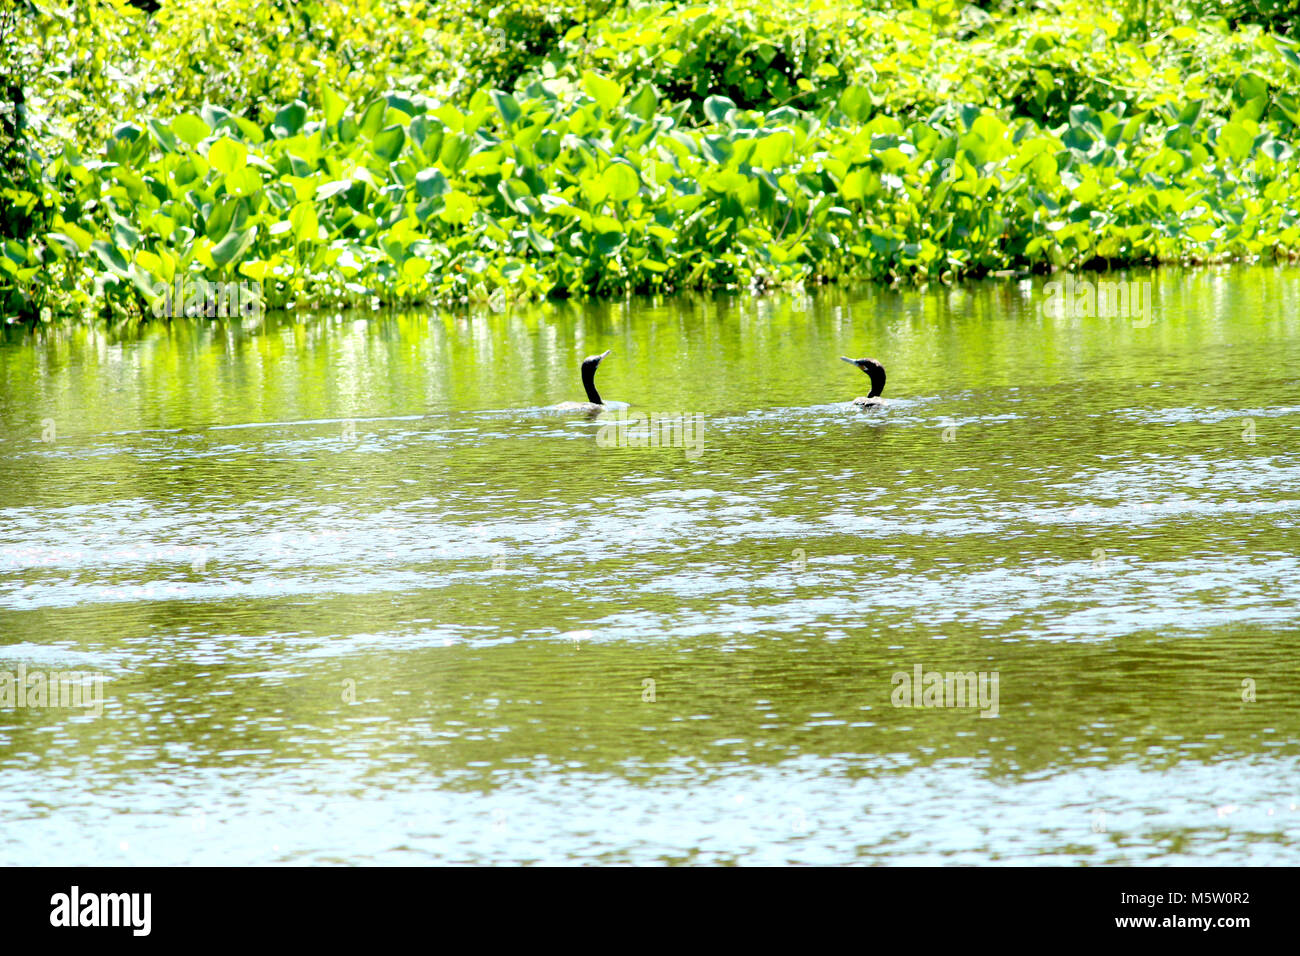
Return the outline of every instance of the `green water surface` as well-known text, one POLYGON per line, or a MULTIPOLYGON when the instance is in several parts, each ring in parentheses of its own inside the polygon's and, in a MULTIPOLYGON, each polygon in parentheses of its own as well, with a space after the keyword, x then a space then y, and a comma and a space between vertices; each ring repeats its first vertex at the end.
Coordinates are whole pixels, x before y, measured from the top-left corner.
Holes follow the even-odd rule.
POLYGON ((1153 318, 1043 314, 1042 278, 915 291, 864 289, 487 309, 186 321, 115 330, 9 330, 0 342, 0 672, 89 672, 103 677, 103 710, 0 705, 0 863, 174 864, 547 862, 1300 863, 1300 561, 1300 270, 1254 267, 1149 273, 1153 318), (603 396, 698 426, 696 447, 610 447, 603 420, 546 412, 544 405, 582 398, 579 359, 609 349, 597 379, 603 396), (899 678, 916 669, 998 677, 995 708, 895 706, 899 678), (875 356, 887 366, 886 409, 853 408, 870 383, 838 356, 875 356))

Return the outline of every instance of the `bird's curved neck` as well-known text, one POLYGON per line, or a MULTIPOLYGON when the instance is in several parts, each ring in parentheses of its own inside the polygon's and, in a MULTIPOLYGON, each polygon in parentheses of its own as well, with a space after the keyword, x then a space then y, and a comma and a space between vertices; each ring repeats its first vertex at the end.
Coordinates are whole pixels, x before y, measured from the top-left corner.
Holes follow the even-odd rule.
POLYGON ((873 398, 878 397, 882 394, 886 377, 883 371, 877 370, 868 371, 872 386, 867 398, 873 398))
POLYGON ((582 378, 587 397, 589 402, 596 405, 602 405, 603 403, 594 383, 594 379, 596 370, 596 366, 584 366, 582 370, 582 378))

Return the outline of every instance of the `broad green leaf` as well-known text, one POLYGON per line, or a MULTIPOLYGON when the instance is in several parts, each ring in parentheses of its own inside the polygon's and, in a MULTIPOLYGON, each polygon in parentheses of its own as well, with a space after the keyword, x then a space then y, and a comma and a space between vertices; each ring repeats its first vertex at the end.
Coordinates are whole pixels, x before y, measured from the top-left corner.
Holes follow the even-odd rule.
POLYGON ((849 85, 842 93, 838 103, 840 110, 853 120, 859 122, 865 121, 869 116, 873 106, 871 96, 867 89, 858 85, 849 85))
POLYGON ((703 110, 707 118, 712 122, 716 124, 724 123, 729 113, 737 107, 730 98, 714 95, 706 98, 703 105, 703 110))
POLYGON ((139 232, 126 222, 116 222, 113 228, 112 233, 115 244, 120 248, 131 250, 135 249, 140 240, 139 232))
POLYGON ((162 259, 159 256, 146 250, 140 250, 135 255, 134 264, 143 269, 151 275, 157 277, 162 277, 163 273, 162 259))
POLYGON ((62 232, 53 231, 46 234, 46 241, 53 248, 61 249, 65 252, 72 255, 79 255, 82 250, 77 242, 73 238, 62 232))
POLYGON ((352 188, 354 182, 350 179, 343 179, 324 183, 316 187, 315 198, 318 201, 322 201, 345 192, 352 188))
POLYGON ((786 164, 791 156, 794 140, 792 135, 786 131, 779 131, 757 141, 752 162, 770 170, 786 164))
POLYGON ((171 121, 172 132, 180 139, 192 147, 196 145, 212 133, 212 129, 199 117, 192 114, 183 114, 171 121))
POLYGON ((629 104, 629 111, 648 122, 652 120, 658 107, 658 95, 652 86, 648 84, 643 86, 631 100, 629 104))
POLYGON ((217 172, 226 175, 245 167, 247 151, 243 145, 228 138, 223 137, 216 140, 210 145, 207 158, 217 172))
POLYGON ((242 231, 233 230, 220 242, 213 246, 210 252, 212 260, 219 267, 224 267, 232 262, 237 261, 252 244, 257 232, 257 226, 252 226, 242 231))
POLYGON ((164 153, 174 153, 177 149, 176 137, 170 127, 155 119, 150 118, 147 123, 160 147, 164 153))
POLYGON ((234 196, 248 196, 252 195, 262 188, 263 183, 262 178, 256 169, 247 166, 225 177, 225 185, 227 193, 234 196))
POLYGON ((1249 100, 1231 115, 1231 121, 1238 122, 1243 120, 1254 121, 1259 121, 1267 108, 1268 102, 1268 96, 1259 96, 1249 100))
POLYGON ((472 198, 456 189, 446 194, 444 201, 445 205, 439 216, 445 221, 450 223, 461 224, 468 222, 474 211, 474 204, 472 198))
POLYGON ((423 277, 431 268, 431 264, 428 260, 417 257, 412 257, 403 263, 401 269, 404 277, 409 281, 416 281, 423 277))
POLYGON ((385 128, 375 135, 372 144, 372 148, 376 155, 387 162, 394 162, 405 144, 405 131, 400 125, 394 125, 385 128))
POLYGON ((547 130, 539 137, 533 149, 538 158, 546 162, 553 162, 560 154, 562 141, 560 136, 555 130, 547 130))
POLYGON ((493 102, 508 128, 513 126, 522 114, 522 110, 517 100, 509 93, 494 89, 490 93, 493 102))
POLYGON ((841 184, 840 193, 847 200, 861 200, 873 195, 879 190, 879 183, 874 173, 867 167, 861 167, 848 175, 841 184))
POLYGON ((1180 112, 1178 113, 1176 122, 1190 127, 1195 125, 1196 121, 1199 116, 1204 105, 1204 100, 1193 100, 1184 105, 1180 112))
POLYGON ((1230 158, 1239 162, 1245 159, 1250 153, 1256 136, 1241 122, 1231 122, 1223 126, 1219 132, 1218 143, 1221 148, 1226 151, 1230 158))
POLYGON ((640 187, 640 180, 635 170, 629 165, 622 163, 613 163, 605 169, 601 176, 610 197, 616 201, 626 201, 637 195, 640 187))
POLYGON ((591 71, 585 71, 582 78, 583 87, 587 93, 593 97, 602 108, 608 112, 618 105, 623 95, 623 87, 618 83, 591 71))
POLYGON ((22 243, 14 239, 7 239, 0 248, 9 259, 9 260, 20 265, 24 264, 28 261, 29 255, 27 247, 22 243))
POLYGON ((92 234, 74 223, 63 223, 61 229, 64 234, 72 239, 83 253, 90 251, 93 240, 92 234))
POLYGON ((104 240, 95 240, 92 244, 92 249, 105 267, 112 273, 124 279, 129 279, 128 264, 122 253, 110 243, 104 240))
POLYGON ((327 125, 332 126, 339 122, 346 111, 347 104, 345 100, 331 88, 328 84, 322 83, 320 89, 322 109, 327 125))
POLYGON ((271 129, 274 136, 282 139, 296 135, 302 128, 306 120, 307 112, 306 105, 301 101, 296 101, 283 107, 276 113, 271 129))
POLYGON ((383 127, 385 116, 388 108, 386 100, 378 99, 371 102, 366 108, 360 120, 360 131, 367 137, 373 139, 383 127))
POLYGON ((445 194, 450 188, 449 182, 441 170, 434 168, 429 168, 418 173, 416 177, 416 190, 421 197, 428 198, 445 194))
POLYGON ((292 210, 289 217, 295 241, 299 243, 317 241, 319 227, 318 218, 313 204, 309 202, 304 202, 296 205, 292 210))
POLYGON ((439 156, 439 160, 445 168, 453 172, 457 172, 463 167, 469 156, 472 149, 472 140, 463 133, 455 133, 444 136, 439 156))

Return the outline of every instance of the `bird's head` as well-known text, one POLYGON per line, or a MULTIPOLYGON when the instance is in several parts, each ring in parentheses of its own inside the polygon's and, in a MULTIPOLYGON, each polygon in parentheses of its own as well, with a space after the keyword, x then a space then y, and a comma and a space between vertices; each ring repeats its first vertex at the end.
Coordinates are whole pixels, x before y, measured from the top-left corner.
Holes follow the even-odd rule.
POLYGON ((842 356, 842 360, 856 367, 869 377, 872 383, 872 389, 869 397, 877 397, 883 390, 886 379, 886 373, 883 364, 872 358, 862 358, 854 359, 842 356))

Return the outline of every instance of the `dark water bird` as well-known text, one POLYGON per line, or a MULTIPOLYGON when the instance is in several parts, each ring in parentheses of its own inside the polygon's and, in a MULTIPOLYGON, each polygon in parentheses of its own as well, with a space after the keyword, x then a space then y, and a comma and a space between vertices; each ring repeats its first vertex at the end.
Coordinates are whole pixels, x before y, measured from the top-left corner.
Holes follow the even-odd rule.
MULTIPOLYGON (((581 364, 581 374, 588 402, 565 402, 550 407, 554 410, 590 412, 595 413, 605 410, 607 405, 602 399, 595 386, 594 379, 596 371, 600 364, 612 351, 612 349, 600 354, 586 357, 581 364)), ((620 403, 609 403, 613 405, 620 403)))
POLYGON ((854 399, 853 404, 862 407, 868 407, 881 406, 887 404, 887 400, 881 397, 886 381, 886 372, 883 364, 872 358, 853 359, 841 356, 842 360, 858 368, 871 379, 871 390, 867 396, 854 399))

